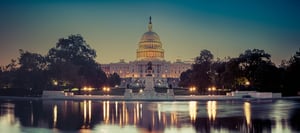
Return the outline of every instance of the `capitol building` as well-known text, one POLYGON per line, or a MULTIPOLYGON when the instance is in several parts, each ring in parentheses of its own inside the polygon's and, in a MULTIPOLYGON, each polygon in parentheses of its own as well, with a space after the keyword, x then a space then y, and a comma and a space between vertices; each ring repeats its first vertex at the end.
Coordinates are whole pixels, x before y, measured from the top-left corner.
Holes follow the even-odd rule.
POLYGON ((142 82, 145 77, 147 73, 147 65, 150 61, 152 64, 153 71, 153 75, 155 82, 159 85, 165 85, 163 86, 170 85, 177 86, 179 79, 181 73, 191 68, 191 63, 184 62, 179 59, 173 62, 167 61, 164 58, 164 54, 165 52, 162 46, 162 43, 158 34, 153 31, 151 17, 149 17, 148 31, 144 33, 138 43, 138 47, 136 51, 136 60, 134 61, 127 62, 123 59, 116 63, 104 64, 101 65, 102 70, 108 75, 110 74, 117 73, 122 79, 121 86, 130 83, 137 82, 142 82))

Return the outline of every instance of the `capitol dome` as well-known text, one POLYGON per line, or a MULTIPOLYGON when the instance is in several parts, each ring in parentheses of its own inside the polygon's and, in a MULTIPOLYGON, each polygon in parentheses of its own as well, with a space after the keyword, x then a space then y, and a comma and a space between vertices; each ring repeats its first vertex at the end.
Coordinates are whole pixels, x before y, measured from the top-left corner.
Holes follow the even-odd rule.
POLYGON ((147 41, 160 41, 160 39, 157 33, 151 31, 147 31, 149 32, 144 33, 142 37, 141 36, 141 41, 144 41, 142 42, 147 41))
POLYGON ((162 48, 162 44, 158 35, 158 34, 152 31, 152 25, 151 18, 150 16, 148 27, 148 31, 143 34, 140 40, 138 49, 137 50, 137 60, 164 60, 164 51, 162 48))

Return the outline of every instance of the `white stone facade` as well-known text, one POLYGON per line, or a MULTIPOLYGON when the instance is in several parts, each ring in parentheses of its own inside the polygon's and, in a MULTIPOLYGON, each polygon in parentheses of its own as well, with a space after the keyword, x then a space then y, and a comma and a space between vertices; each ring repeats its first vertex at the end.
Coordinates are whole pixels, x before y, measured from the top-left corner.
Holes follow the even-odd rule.
POLYGON ((138 46, 136 54, 136 60, 134 61, 125 62, 124 60, 120 60, 120 62, 107 64, 102 64, 101 67, 104 72, 108 75, 109 74, 117 73, 122 78, 143 79, 146 75, 147 64, 150 60, 152 62, 153 72, 153 77, 156 79, 166 79, 168 78, 177 79, 179 78, 181 73, 191 68, 191 63, 187 63, 180 60, 176 60, 175 62, 165 61, 164 58, 164 50, 158 34, 153 31, 152 32, 152 27, 151 16, 150 19, 148 26, 148 31, 143 34, 138 44, 138 46))
MULTIPOLYGON (((122 78, 141 78, 145 77, 146 74, 147 64, 149 61, 141 60, 143 61, 133 61, 128 63, 123 60, 119 61, 121 62, 115 63, 105 64, 101 65, 102 70, 108 75, 109 74, 117 73, 122 78)), ((191 64, 182 62, 175 62, 173 63, 165 61, 161 61, 157 60, 158 61, 151 61, 153 65, 153 77, 160 78, 179 78, 181 73, 191 68, 191 64)))

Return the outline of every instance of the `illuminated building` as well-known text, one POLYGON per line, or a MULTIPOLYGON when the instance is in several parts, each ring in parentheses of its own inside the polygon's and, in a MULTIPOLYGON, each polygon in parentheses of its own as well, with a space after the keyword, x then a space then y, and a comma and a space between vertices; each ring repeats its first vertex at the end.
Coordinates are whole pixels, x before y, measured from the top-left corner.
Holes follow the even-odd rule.
POLYGON ((152 63, 153 71, 153 75, 157 80, 161 80, 172 79, 174 81, 179 78, 181 73, 191 68, 191 63, 184 62, 178 59, 174 62, 166 61, 164 58, 164 50, 162 46, 162 43, 158 34, 152 30, 152 22, 150 16, 148 27, 148 31, 143 34, 138 44, 138 47, 136 51, 136 60, 134 61, 127 62, 123 59, 116 63, 104 64, 101 65, 102 70, 108 75, 109 74, 117 73, 121 78, 126 79, 130 78, 133 79, 141 79, 145 77, 147 73, 147 64, 150 60, 152 63))

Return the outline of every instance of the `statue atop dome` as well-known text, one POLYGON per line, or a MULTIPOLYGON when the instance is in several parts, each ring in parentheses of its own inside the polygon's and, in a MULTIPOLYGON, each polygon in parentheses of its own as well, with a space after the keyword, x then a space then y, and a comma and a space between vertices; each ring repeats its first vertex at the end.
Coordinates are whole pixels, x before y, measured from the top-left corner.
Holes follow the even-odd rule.
POLYGON ((152 22, 151 19, 152 21, 151 15, 149 18, 148 31, 152 31, 152 22))

